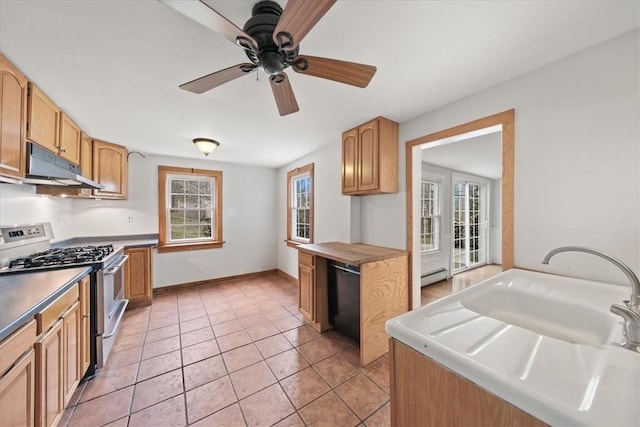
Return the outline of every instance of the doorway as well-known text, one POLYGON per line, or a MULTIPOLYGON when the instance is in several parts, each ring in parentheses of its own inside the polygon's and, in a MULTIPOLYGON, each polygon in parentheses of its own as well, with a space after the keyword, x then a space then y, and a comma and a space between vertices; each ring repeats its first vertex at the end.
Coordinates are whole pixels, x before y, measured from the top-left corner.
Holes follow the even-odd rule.
MULTIPOLYGON (((421 256, 424 237, 421 227, 423 204, 420 198, 422 192, 413 190, 421 187, 422 173, 422 148, 427 144, 433 147, 491 132, 500 131, 500 143, 501 159, 499 184, 483 188, 480 182, 465 178, 456 180, 459 197, 458 218, 453 218, 450 228, 442 227, 443 232, 450 229, 451 236, 455 238, 456 230, 453 223, 458 222, 457 240, 452 238, 449 248, 443 248, 452 260, 449 273, 455 269, 459 271, 487 262, 488 258, 487 243, 489 235, 487 231, 486 218, 482 213, 482 203, 485 209, 491 203, 487 195, 491 190, 500 194, 501 204, 495 216, 500 218, 500 238, 498 243, 501 254, 502 271, 513 268, 513 213, 514 197, 513 193, 514 173, 514 109, 503 112, 408 141, 406 145, 407 175, 407 248, 411 254, 409 305, 412 309, 420 305, 421 273, 421 256), (458 249, 454 256, 454 249, 458 249)), ((451 177, 452 193, 455 188, 451 177)), ((452 211, 454 207, 452 196, 451 203, 452 211)), ((443 223, 447 219, 442 217, 443 223)))

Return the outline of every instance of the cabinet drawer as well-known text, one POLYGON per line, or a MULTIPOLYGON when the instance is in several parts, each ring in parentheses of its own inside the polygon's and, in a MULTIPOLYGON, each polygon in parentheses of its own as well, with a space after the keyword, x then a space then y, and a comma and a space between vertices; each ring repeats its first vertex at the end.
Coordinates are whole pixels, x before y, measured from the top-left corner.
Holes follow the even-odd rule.
POLYGON ((40 334, 45 331, 47 331, 56 320, 62 316, 73 303, 79 299, 78 285, 76 284, 70 289, 57 299, 40 312, 36 314, 37 328, 37 333, 40 334))
POLYGON ((17 359, 31 347, 32 347, 36 339, 36 320, 32 320, 0 343, 0 376, 4 374, 14 363, 17 359))
POLYGON ((299 252, 299 264, 313 268, 314 266, 315 256, 311 255, 305 253, 299 252))

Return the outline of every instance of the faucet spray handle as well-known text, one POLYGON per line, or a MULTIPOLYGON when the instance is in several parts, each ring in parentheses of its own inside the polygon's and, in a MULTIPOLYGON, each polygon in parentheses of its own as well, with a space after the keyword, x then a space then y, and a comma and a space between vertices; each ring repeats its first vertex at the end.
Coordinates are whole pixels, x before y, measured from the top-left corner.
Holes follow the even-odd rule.
POLYGON ((620 316, 623 318, 624 324, 623 333, 626 338, 627 343, 623 343, 623 347, 640 352, 640 314, 633 311, 630 307, 628 301, 625 301, 628 307, 618 304, 611 305, 610 310, 611 312, 620 316))

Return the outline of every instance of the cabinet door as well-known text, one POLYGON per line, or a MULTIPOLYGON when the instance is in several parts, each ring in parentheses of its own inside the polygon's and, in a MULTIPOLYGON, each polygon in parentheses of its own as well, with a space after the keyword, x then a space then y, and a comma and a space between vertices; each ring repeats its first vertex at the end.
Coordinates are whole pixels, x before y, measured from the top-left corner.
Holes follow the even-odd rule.
POLYGON ((34 426, 35 422, 34 414, 35 384, 35 353, 33 349, 29 349, 16 363, 0 380, 0 426, 34 426))
POLYGON ((36 359, 36 425, 44 427, 48 427, 57 424, 64 410, 63 395, 63 374, 64 370, 63 341, 63 321, 59 320, 35 343, 36 359))
POLYGON ((358 191, 376 191, 379 187, 379 150, 378 127, 378 121, 374 120, 359 127, 358 130, 359 149, 358 170, 358 191))
POLYGON ((24 177, 26 164, 26 134, 27 112, 27 78, 4 57, 0 55, 0 174, 16 177, 24 177))
POLYGON ((356 192, 358 188, 357 180, 358 158, 357 142, 358 134, 357 129, 353 129, 342 134, 342 193, 347 194, 356 192))
POLYGON ((75 164, 80 164, 80 154, 81 132, 80 128, 65 114, 61 112, 60 116, 59 155, 75 164))
POLYGON ((33 84, 29 82, 27 138, 30 140, 55 153, 58 153, 59 144, 58 140, 59 136, 60 112, 59 108, 42 92, 33 84))
POLYGON ((314 287, 314 269, 300 263, 299 268, 299 310, 305 318, 312 322, 315 322, 315 312, 314 307, 315 303, 314 298, 315 294, 314 287))
POLYGON ((87 135, 81 132, 80 146, 80 150, 79 165, 81 168, 82 176, 92 179, 93 173, 93 140, 87 135))
POLYGON ((128 152, 126 147, 94 139, 93 142, 93 179, 105 187, 100 190, 94 190, 94 195, 98 197, 117 199, 126 199, 127 195, 128 181, 127 158, 128 152))
POLYGON ((151 248, 145 247, 143 248, 133 248, 125 250, 125 254, 129 254, 129 258, 125 264, 125 298, 129 299, 132 305, 137 305, 150 304, 152 299, 151 264, 151 248))
POLYGON ((87 371, 89 367, 91 358, 90 349, 90 297, 90 280, 88 276, 81 280, 79 284, 80 306, 80 349, 79 378, 81 379, 87 371))
POLYGON ((76 302, 62 317, 63 325, 63 350, 64 356, 63 385, 64 407, 68 404, 79 382, 80 365, 81 357, 80 339, 81 333, 80 328, 81 324, 80 307, 80 303, 76 302))

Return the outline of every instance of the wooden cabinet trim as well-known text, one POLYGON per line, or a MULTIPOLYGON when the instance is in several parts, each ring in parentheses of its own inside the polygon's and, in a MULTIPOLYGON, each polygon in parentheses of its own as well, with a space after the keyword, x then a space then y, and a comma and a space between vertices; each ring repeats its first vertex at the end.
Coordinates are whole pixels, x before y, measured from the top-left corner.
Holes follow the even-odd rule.
POLYGON ((27 102, 28 83, 26 76, 17 69, 7 58, 0 54, 0 174, 22 179, 25 175, 26 164, 27 102))
POLYGON ((35 425, 35 379, 36 375, 35 356, 35 351, 32 349, 20 357, 9 371, 0 378, 0 421, 0 425, 5 426, 14 425, 31 427, 35 425))
POLYGON ((55 321, 62 316, 73 303, 78 300, 79 294, 78 285, 76 284, 62 295, 41 311, 36 314, 37 328, 37 333, 39 334, 48 330, 55 321))
POLYGON ((36 355, 36 396, 35 400, 36 416, 36 425, 43 426, 53 426, 57 424, 61 417, 64 409, 63 398, 63 391, 62 387, 63 383, 64 364, 63 343, 63 322, 61 318, 53 325, 49 331, 44 334, 37 340, 35 345, 36 355))
POLYGON ((0 343, 0 376, 10 369, 13 363, 25 352, 31 347, 32 348, 37 336, 37 326, 35 320, 31 320, 0 343))

